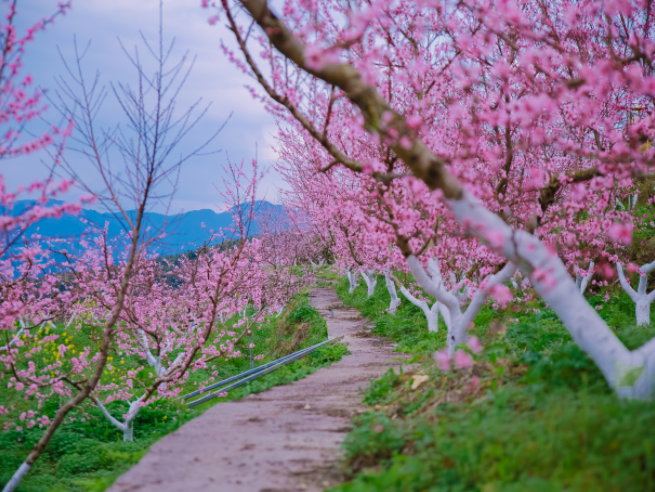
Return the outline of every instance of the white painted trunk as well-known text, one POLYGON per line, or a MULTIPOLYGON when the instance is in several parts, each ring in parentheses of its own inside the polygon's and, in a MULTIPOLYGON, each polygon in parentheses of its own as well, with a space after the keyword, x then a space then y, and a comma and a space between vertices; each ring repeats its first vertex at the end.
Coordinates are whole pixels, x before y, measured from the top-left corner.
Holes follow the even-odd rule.
POLYGON ((444 321, 447 327, 448 332, 447 337, 447 345, 449 352, 454 352, 454 348, 457 344, 462 342, 462 334, 456 328, 461 315, 460 303, 459 299, 445 288, 437 260, 432 257, 428 262, 428 267, 431 277, 428 275, 419 261, 414 255, 410 255, 406 260, 408 266, 415 279, 425 292, 437 301, 433 307, 444 315, 444 321))
POLYGON ((350 270, 346 270, 346 274, 349 281, 349 294, 353 293, 357 286, 356 277, 350 270))
POLYGON ((456 295, 446 289, 443 283, 437 260, 431 259, 428 263, 428 268, 432 275, 432 279, 427 274, 416 256, 410 255, 406 260, 407 264, 415 279, 426 292, 437 300, 435 304, 441 312, 448 330, 447 339, 447 348, 450 355, 454 354, 456 346, 467 341, 467 327, 472 323, 484 304, 492 287, 497 284, 501 284, 508 281, 516 271, 516 265, 510 262, 499 272, 489 276, 482 282, 486 285, 484 289, 477 290, 464 314, 461 310, 460 298, 463 297, 463 293, 456 292, 456 295))
POLYGON ((590 261, 589 273, 585 275, 576 274, 576 284, 581 294, 584 294, 588 285, 589 281, 593 275, 593 270, 595 263, 590 261))
POLYGON ((0 352, 5 351, 9 351, 10 348, 19 340, 25 329, 26 328, 22 327, 20 329, 12 339, 4 346, 0 347, 0 352))
POLYGON ((73 313, 73 314, 67 323, 66 322, 65 328, 68 329, 69 327, 76 318, 77 317, 77 313, 73 313))
POLYGON ((652 302, 649 298, 649 296, 640 296, 636 303, 636 317, 637 325, 650 325, 650 306, 652 302))
POLYGON ((476 198, 464 191, 460 200, 447 200, 459 223, 467 223, 471 233, 486 243, 492 235, 495 242, 502 238, 502 247, 493 249, 511 261, 517 263, 522 273, 528 277, 539 295, 558 315, 578 345, 593 359, 620 397, 652 398, 655 387, 655 338, 634 351, 628 350, 601 318, 596 310, 588 304, 571 278, 565 266, 556 254, 552 254, 536 237, 523 230, 515 230, 495 214, 486 209, 476 198))
POLYGON ((366 272, 360 272, 367 286, 367 297, 371 297, 374 293, 376 284, 377 284, 377 280, 372 270, 366 270, 366 272))
POLYGON ((421 309, 425 316, 428 324, 428 330, 431 332, 438 332, 438 304, 436 301, 431 308, 425 301, 424 301, 417 298, 410 293, 409 290, 404 287, 401 287, 401 293, 413 304, 421 309))
POLYGON ((123 441, 133 441, 134 436, 133 425, 133 421, 142 407, 139 404, 145 395, 140 398, 132 402, 129 402, 129 408, 125 422, 121 422, 111 415, 105 406, 96 398, 92 398, 96 404, 108 421, 118 429, 123 432, 123 441))
POLYGON ((438 318, 439 314, 437 310, 431 311, 433 310, 424 310, 425 315, 428 323, 428 331, 433 332, 438 332, 438 318))
POLYGON ((397 294, 394 282, 392 281, 388 272, 385 275, 385 283, 390 296, 390 302, 389 313, 395 314, 398 305, 400 304, 400 300, 397 294))
POLYGON ((130 442, 134 441, 133 420, 130 420, 125 427, 123 431, 123 440, 126 441, 130 441, 130 442))
POLYGON ((622 287, 635 303, 637 325, 646 325, 650 324, 650 306, 655 298, 655 290, 649 294, 647 293, 648 275, 655 267, 655 262, 640 266, 640 272, 639 283, 637 291, 632 288, 629 281, 626 278, 621 264, 617 262, 617 269, 620 282, 622 287))
POLYGON ((28 463, 23 462, 3 489, 2 492, 13 492, 20 482, 25 474, 31 469, 31 465, 27 464, 28 463))

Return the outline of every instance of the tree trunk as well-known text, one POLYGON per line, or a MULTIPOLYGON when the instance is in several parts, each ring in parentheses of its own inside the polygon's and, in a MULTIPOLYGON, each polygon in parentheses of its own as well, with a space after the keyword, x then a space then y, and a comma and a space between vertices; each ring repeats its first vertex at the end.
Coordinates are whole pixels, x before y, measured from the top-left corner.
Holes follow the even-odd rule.
POLYGON ((649 296, 642 296, 644 295, 638 297, 636 304, 636 317, 637 325, 650 325, 650 310, 651 300, 649 300, 649 296))
POLYGON ((361 274, 364 279, 367 286, 367 297, 371 297, 374 293, 376 284, 377 284, 377 280, 372 270, 366 270, 366 272, 361 272, 361 274))
POLYGON ((635 309, 637 325, 650 325, 650 306, 655 298, 655 290, 647 294, 648 275, 655 267, 655 262, 640 266, 640 274, 637 292, 632 288, 629 281, 626 278, 621 264, 617 262, 617 268, 620 284, 636 305, 635 309))
POLYGON ((589 281, 593 275, 594 262, 590 262, 589 273, 585 275, 576 274, 576 284, 581 294, 584 294, 588 285, 589 281))
POLYGON ((484 279, 485 289, 478 289, 467 308, 465 313, 462 313, 459 298, 444 287, 437 259, 429 259, 428 266, 433 278, 430 278, 416 256, 410 254, 406 259, 407 264, 415 279, 423 289, 440 303, 438 307, 444 317, 444 321, 448 329, 447 342, 448 351, 450 355, 454 353, 456 346, 467 341, 467 327, 472 323, 487 299, 489 292, 494 285, 503 283, 509 280, 516 270, 516 264, 508 262, 503 269, 494 275, 490 275, 484 279))
POLYGON ((349 294, 352 294, 355 290, 357 286, 356 279, 356 278, 349 269, 348 271, 347 269, 346 274, 349 281, 349 294))
POLYGON ((390 302, 389 313, 395 314, 397 307, 400 303, 400 300, 397 294, 394 282, 392 281, 388 272, 385 275, 385 283, 389 293, 391 299, 390 302))
POLYGON ((26 473, 31 469, 31 465, 25 462, 23 462, 3 489, 3 492, 10 492, 14 491, 26 473))
POLYGON ((438 332, 438 323, 439 315, 438 310, 434 310, 430 309, 431 310, 424 310, 425 315, 428 323, 428 332, 438 332))
POLYGON ((130 419, 129 421, 123 430, 123 440, 126 441, 133 441, 134 439, 134 431, 133 420, 130 419))
POLYGON ((412 295, 404 286, 400 288, 402 294, 413 304, 421 309, 425 316, 428 323, 428 331, 433 332, 438 332, 438 309, 439 305, 436 301, 431 308, 429 306, 426 301, 421 300, 412 295))

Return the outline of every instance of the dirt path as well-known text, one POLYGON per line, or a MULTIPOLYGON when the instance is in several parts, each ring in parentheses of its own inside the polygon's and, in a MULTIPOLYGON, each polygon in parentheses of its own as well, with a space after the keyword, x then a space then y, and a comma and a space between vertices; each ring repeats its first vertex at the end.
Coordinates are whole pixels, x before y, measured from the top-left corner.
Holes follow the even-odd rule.
POLYGON ((149 491, 156 492, 273 492, 320 491, 343 481, 338 466, 340 445, 350 428, 350 417, 363 409, 361 389, 392 366, 400 365, 399 361, 391 361, 399 354, 392 354, 392 345, 383 338, 360 336, 366 325, 355 310, 344 308, 332 288, 316 288, 309 293, 312 304, 327 320, 329 337, 343 335, 351 353, 338 362, 294 383, 273 388, 237 401, 216 405, 156 443, 139 463, 119 479, 109 490, 113 492, 149 491), (334 318, 329 317, 333 308, 334 318))

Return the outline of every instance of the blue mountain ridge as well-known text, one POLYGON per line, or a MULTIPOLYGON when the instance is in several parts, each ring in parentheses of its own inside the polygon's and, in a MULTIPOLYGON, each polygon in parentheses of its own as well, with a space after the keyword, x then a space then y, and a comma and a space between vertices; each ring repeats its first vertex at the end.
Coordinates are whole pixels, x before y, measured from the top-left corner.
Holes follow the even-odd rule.
MULTIPOLYGON (((196 210, 168 216, 152 212, 146 212, 144 219, 144 231, 149 227, 154 231, 164 230, 166 237, 154 243, 160 255, 174 254, 197 248, 206 242, 210 235, 211 230, 217 232, 231 227, 233 223, 233 216, 231 212, 238 210, 236 205, 230 210, 219 213, 209 209, 196 210), (205 228, 201 227, 204 222, 205 228)), ((72 243, 93 225, 101 229, 108 223, 108 234, 113 237, 128 229, 125 220, 120 214, 84 209, 76 216, 68 214, 56 219, 44 219, 31 226, 25 233, 29 236, 38 232, 43 238, 66 239, 72 243)), ((260 200, 255 203, 254 222, 250 228, 249 235, 256 235, 260 233, 256 223, 258 218, 268 212, 275 216, 286 216, 283 206, 260 200)), ((18 215, 35 204, 34 200, 23 200, 16 203, 12 213, 18 215)), ((64 203, 52 199, 46 206, 64 203)), ((126 213, 133 218, 137 212, 133 210, 126 213)), ((243 204, 238 206, 245 209, 248 205, 243 204)))

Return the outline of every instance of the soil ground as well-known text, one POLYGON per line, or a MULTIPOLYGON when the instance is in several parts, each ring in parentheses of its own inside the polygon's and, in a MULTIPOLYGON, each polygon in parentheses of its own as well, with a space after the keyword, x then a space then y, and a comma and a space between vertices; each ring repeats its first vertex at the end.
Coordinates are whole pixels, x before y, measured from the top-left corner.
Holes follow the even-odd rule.
POLYGON ((276 492, 319 491, 344 481, 338 465, 341 442, 350 429, 352 416, 365 410, 362 404, 362 389, 388 369, 402 364, 388 340, 369 335, 366 323, 356 310, 345 308, 332 288, 315 288, 310 293, 311 304, 327 319, 329 337, 342 336, 351 353, 338 362, 291 384, 276 387, 240 400, 216 405, 153 445, 146 456, 111 487, 109 492, 276 492))

